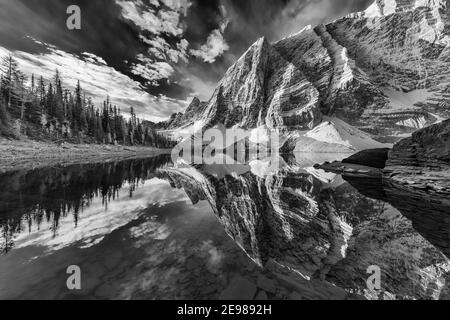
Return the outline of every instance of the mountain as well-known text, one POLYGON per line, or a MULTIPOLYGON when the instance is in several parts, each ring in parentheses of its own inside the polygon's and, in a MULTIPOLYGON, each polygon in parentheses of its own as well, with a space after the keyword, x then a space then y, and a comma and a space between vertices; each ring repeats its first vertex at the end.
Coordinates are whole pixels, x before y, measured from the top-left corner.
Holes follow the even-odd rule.
POLYGON ((188 126, 198 120, 200 115, 204 112, 207 103, 201 101, 195 97, 184 113, 177 113, 172 115, 168 121, 162 122, 157 124, 157 130, 172 130, 186 126, 188 126))
POLYGON ((372 149, 379 148, 387 148, 391 146, 390 144, 384 144, 374 140, 370 135, 349 125, 343 121, 337 118, 331 118, 324 116, 325 121, 313 129, 309 131, 300 139, 296 139, 296 152, 329 152, 352 153, 370 148, 372 149))
MULTIPOLYGON (((270 129, 278 129, 289 137, 293 133, 304 133, 323 125, 325 117, 332 117, 365 132, 371 140, 388 141, 387 137, 408 134, 450 116, 450 0, 377 0, 365 11, 352 14, 326 25, 307 27, 295 34, 274 43, 262 38, 252 45, 226 73, 208 103, 199 105, 198 100, 194 100, 195 109, 190 107, 184 115, 176 115, 167 127, 174 130, 183 127, 207 128, 222 122, 227 128, 237 127, 245 129, 252 129, 264 126, 270 129)), ((360 149, 357 145, 350 149, 360 149)))

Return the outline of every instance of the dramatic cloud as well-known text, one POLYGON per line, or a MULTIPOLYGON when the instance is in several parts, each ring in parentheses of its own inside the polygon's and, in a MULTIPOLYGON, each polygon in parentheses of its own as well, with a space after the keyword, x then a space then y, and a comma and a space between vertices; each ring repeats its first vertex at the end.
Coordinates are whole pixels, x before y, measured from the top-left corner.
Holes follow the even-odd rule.
POLYGON ((6 51, 12 52, 18 59, 24 72, 51 77, 57 68, 65 76, 67 86, 73 86, 79 78, 86 89, 99 102, 109 93, 113 102, 126 108, 132 105, 147 118, 156 120, 169 117, 172 112, 182 111, 193 95, 205 100, 209 99, 217 83, 226 71, 246 49, 260 37, 264 36, 270 41, 274 41, 300 30, 307 25, 315 25, 328 22, 352 12, 364 10, 374 0, 158 0, 0 0, 0 43, 2 56, 6 51), (82 30, 69 31, 66 27, 67 7, 74 4, 80 6, 82 14, 82 30), (43 45, 29 39, 34 39, 51 45, 43 45))
POLYGON ((47 81, 51 81, 57 69, 58 70, 64 82, 64 86, 68 88, 74 89, 78 80, 81 81, 83 89, 87 95, 92 97, 94 103, 99 107, 108 95, 113 103, 125 110, 133 106, 139 115, 149 120, 156 121, 161 121, 168 117, 173 113, 182 110, 185 106, 185 102, 172 99, 162 96, 154 96, 144 91, 140 83, 135 81, 111 67, 109 67, 103 59, 90 53, 84 53, 79 56, 62 51, 50 46, 46 46, 49 53, 41 54, 32 54, 20 51, 11 52, 0 46, 0 56, 4 56, 12 54, 18 62, 20 69, 28 75, 42 76, 47 81))
POLYGON ((186 52, 189 44, 185 39, 180 40, 176 45, 176 49, 172 49, 172 47, 162 38, 157 37, 151 40, 146 38, 142 36, 142 40, 149 46, 148 54, 158 59, 172 62, 177 64, 180 60, 186 63, 188 62, 187 56, 186 52))
POLYGON ((139 27, 144 31, 147 31, 155 35, 166 34, 176 36, 180 36, 183 32, 180 16, 183 12, 186 12, 188 6, 186 1, 179 1, 177 6, 173 1, 162 1, 168 9, 162 9, 160 3, 156 0, 151 1, 150 5, 146 5, 142 0, 134 1, 117 0, 116 3, 122 7, 122 13, 123 17, 129 20, 139 27))
POLYGON ((220 57, 225 51, 229 50, 229 46, 226 42, 220 30, 216 29, 209 35, 206 44, 202 45, 199 50, 192 50, 190 51, 193 56, 203 59, 204 62, 210 63, 214 63, 218 57, 220 57))
POLYGON ((180 63, 188 63, 187 50, 189 44, 187 40, 183 38, 185 28, 182 21, 190 4, 186 0, 182 1, 168 0, 153 0, 145 2, 141 0, 134 1, 124 0, 116 0, 116 2, 122 9, 122 16, 140 29, 140 40, 147 46, 147 50, 136 55, 134 61, 130 66, 130 70, 132 74, 143 79, 146 85, 152 87, 159 87, 162 81, 170 83, 175 72, 175 66, 180 63))

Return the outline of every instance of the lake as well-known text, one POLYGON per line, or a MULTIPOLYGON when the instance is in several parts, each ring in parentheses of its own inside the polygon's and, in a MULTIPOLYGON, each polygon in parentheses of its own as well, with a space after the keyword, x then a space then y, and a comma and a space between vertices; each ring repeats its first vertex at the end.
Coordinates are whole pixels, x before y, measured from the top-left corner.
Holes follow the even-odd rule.
POLYGON ((255 161, 245 166, 173 166, 169 155, 153 158, 12 172, 0 175, 0 299, 187 299, 191 300, 236 299, 448 299, 450 274, 450 199, 437 199, 376 179, 350 179, 314 169, 313 164, 336 159, 337 155, 299 155, 284 158, 276 170, 265 161, 255 161), (68 290, 68 266, 78 266, 81 271, 81 290, 68 290), (380 270, 380 290, 370 286, 371 270, 380 270))

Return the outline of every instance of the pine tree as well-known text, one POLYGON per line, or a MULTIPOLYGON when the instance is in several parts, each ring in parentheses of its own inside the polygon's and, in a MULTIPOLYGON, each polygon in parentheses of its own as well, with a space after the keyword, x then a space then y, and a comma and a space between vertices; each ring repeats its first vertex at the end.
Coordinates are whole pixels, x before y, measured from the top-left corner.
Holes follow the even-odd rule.
POLYGON ((54 99, 54 92, 52 83, 51 82, 48 86, 47 92, 44 99, 45 109, 47 113, 50 117, 54 117, 54 113, 55 114, 53 105, 54 99))
POLYGON ((30 100, 26 107, 25 114, 26 112, 26 119, 31 122, 38 125, 41 125, 42 121, 42 111, 41 102, 40 98, 38 94, 38 88, 36 87, 34 75, 32 75, 31 82, 31 89, 29 94, 30 96, 30 100))
POLYGON ((75 97, 73 115, 73 120, 77 131, 82 130, 83 126, 83 115, 82 117, 83 110, 83 106, 82 91, 80 83, 78 80, 75 92, 75 97))
POLYGON ((64 113, 63 92, 59 71, 57 69, 54 80, 55 89, 55 93, 53 97, 54 100, 52 104, 53 104, 53 108, 52 108, 54 113, 53 116, 57 119, 59 123, 63 123, 64 119, 65 121, 64 113))
POLYGON ((69 138, 68 126, 71 126, 73 136, 79 137, 78 141, 82 142, 84 137, 89 137, 89 142, 94 141, 102 143, 115 143, 137 145, 167 146, 171 144, 167 139, 157 134, 150 124, 138 118, 133 107, 130 108, 130 117, 127 121, 117 106, 113 106, 108 96, 100 109, 96 108, 91 100, 82 90, 79 80, 73 93, 63 87, 63 81, 57 69, 54 78, 46 85, 41 75, 37 82, 34 73, 28 83, 24 74, 19 71, 17 62, 10 55, 1 60, 0 67, 0 134, 9 135, 8 127, 13 119, 20 119, 21 127, 28 129, 23 133, 34 134, 36 130, 31 130, 29 124, 40 127, 44 124, 49 129, 48 133, 59 139, 62 132, 65 138, 69 138))
POLYGON ((16 102, 18 97, 15 92, 16 82, 18 78, 18 64, 16 60, 10 55, 2 59, 0 66, 0 69, 4 75, 2 79, 2 94, 7 104, 7 110, 13 109, 14 100, 16 102))

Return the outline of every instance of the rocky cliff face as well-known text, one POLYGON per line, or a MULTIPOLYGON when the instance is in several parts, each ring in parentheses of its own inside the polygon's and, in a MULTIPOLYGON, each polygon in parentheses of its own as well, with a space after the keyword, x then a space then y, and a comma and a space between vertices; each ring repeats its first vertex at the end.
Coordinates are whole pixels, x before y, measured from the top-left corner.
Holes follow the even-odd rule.
POLYGON ((314 28, 308 27, 293 35, 272 44, 262 37, 231 67, 220 82, 217 89, 205 107, 196 109, 196 116, 186 116, 190 121, 174 121, 172 128, 196 120, 205 128, 222 122, 228 128, 236 126, 247 130, 263 126, 288 132, 310 130, 321 124, 324 116, 333 116, 376 136, 380 137, 415 131, 450 115, 450 6, 448 0, 376 0, 366 11, 350 15, 327 25, 321 25, 314 28))
POLYGON ((173 114, 169 120, 165 122, 158 123, 156 126, 157 130, 172 130, 183 127, 188 126, 199 120, 201 115, 205 110, 207 103, 201 101, 195 97, 184 113, 179 113, 173 114))
POLYGON ((390 153, 385 172, 386 176, 400 183, 431 192, 435 192, 445 194, 450 194, 450 120, 448 120, 415 132, 411 137, 403 140, 396 144, 390 153))
MULTIPOLYGON (((338 43, 347 49, 348 54, 382 94, 370 95, 370 102, 354 115, 360 118, 363 122, 374 121, 371 129, 389 128, 393 125, 417 127, 432 123, 435 116, 449 117, 449 85, 450 55, 449 2, 445 0, 396 0, 377 0, 364 12, 352 15, 328 25, 327 30, 338 43), (427 122, 419 124, 422 115, 427 122)), ((344 106, 337 104, 337 108, 344 118, 353 114, 344 106)))

